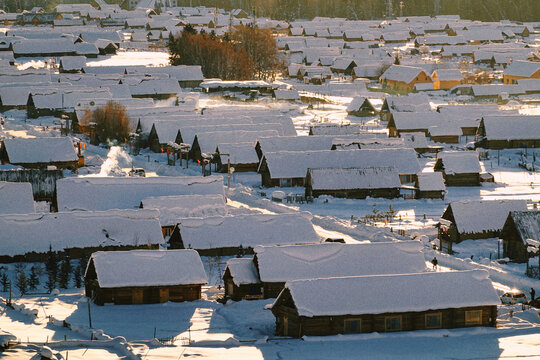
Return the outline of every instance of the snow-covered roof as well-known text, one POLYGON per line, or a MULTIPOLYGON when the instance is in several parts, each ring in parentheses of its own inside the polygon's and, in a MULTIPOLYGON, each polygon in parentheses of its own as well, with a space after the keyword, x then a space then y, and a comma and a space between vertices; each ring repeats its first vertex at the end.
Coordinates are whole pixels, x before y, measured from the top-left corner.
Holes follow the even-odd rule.
POLYGON ((264 282, 282 282, 299 279, 311 279, 344 276, 414 273, 423 272, 426 268, 424 259, 419 242, 415 241, 405 241, 401 242, 386 242, 359 244, 351 244, 329 243, 309 245, 277 246, 259 246, 254 249, 259 271, 260 280, 264 282))
POLYGON ((367 102, 367 106, 373 110, 374 111, 375 110, 369 99, 366 98, 361 96, 356 96, 347 107, 347 112, 353 112, 361 110, 362 106, 367 102))
POLYGON ((141 201, 144 209, 155 209, 159 210, 159 219, 162 226, 168 226, 177 224, 180 218, 193 217, 226 216, 228 212, 224 196, 215 194, 198 194, 196 195, 184 195, 166 196, 150 197, 146 198, 141 201))
POLYGON ((60 66, 61 64, 63 70, 68 71, 75 70, 79 70, 83 69, 86 65, 86 57, 84 56, 64 56, 60 58, 60 66))
POLYGON ((150 244, 162 244, 164 241, 159 222, 157 218, 158 212, 154 210, 111 210, 109 211, 96 211, 44 213, 9 215, 0 215, 0 227, 2 231, 0 246, 0 254, 9 256, 20 255, 30 251, 38 253, 44 253, 48 251, 51 244, 53 251, 61 251, 68 248, 79 248, 120 245, 139 246, 150 244))
POLYGON ((219 131, 198 133, 196 137, 200 150, 205 153, 214 153, 218 144, 225 143, 234 143, 253 142, 253 145, 259 137, 278 136, 279 134, 277 130, 256 130, 252 131, 238 130, 233 131, 219 131))
POLYGON ((160 79, 156 80, 152 79, 144 79, 138 83, 133 85, 128 85, 132 96, 160 95, 165 94, 177 94, 182 92, 177 80, 173 79, 160 79))
POLYGON ((444 151, 437 154, 437 158, 441 160, 446 174, 481 173, 481 168, 477 151, 444 151))
POLYGON ((131 251, 100 251, 93 253, 90 260, 93 261, 97 276, 97 280, 101 288, 135 287, 207 284, 207 277, 199 254, 193 250, 133 250, 131 251))
MULTIPOLYGON (((247 131, 251 133, 255 132, 271 130, 275 130, 279 136, 284 134, 282 125, 279 123, 248 123, 244 124, 240 123, 239 124, 231 123, 216 124, 206 125, 205 122, 199 121, 196 126, 183 126, 179 127, 180 134, 184 143, 192 143, 197 134, 204 141, 202 134, 205 133, 224 133, 228 137, 232 133, 236 132, 247 131)), ((246 140, 239 142, 250 142, 249 138, 244 139, 246 140)), ((222 143, 226 143, 228 141, 222 141, 222 143)), ((233 121, 230 118, 228 122, 233 121)))
POLYGON ((416 153, 413 149, 396 149, 341 150, 305 151, 283 151, 264 154, 272 178, 305 178, 308 168, 330 168, 353 167, 363 168, 370 167, 388 167, 392 166, 397 168, 399 174, 417 174, 421 169, 417 158, 416 153))
POLYGON ((8 154, 10 163, 15 164, 50 163, 55 162, 68 162, 77 161, 78 157, 70 138, 66 137, 57 137, 51 138, 42 137, 38 138, 26 138, 4 139, 3 144, 8 154))
POLYGON ((29 182, 10 182, 0 181, 0 214, 22 214, 35 213, 32 186, 29 182))
POLYGON ((343 190, 366 189, 375 189, 398 188, 401 186, 398 170, 394 167, 380 167, 348 168, 320 168, 308 169, 308 174, 311 180, 311 188, 314 190, 343 190))
POLYGON ((476 233, 484 231, 497 231, 501 230, 510 211, 522 211, 527 210, 527 205, 525 200, 479 200, 475 201, 470 200, 466 201, 453 202, 448 205, 451 207, 455 223, 457 228, 460 233, 476 233))
MULTIPOLYGON (((290 292, 299 315, 308 317, 319 316, 329 316, 416 312, 441 309, 500 305, 500 300, 492 285, 487 272, 478 270, 471 271, 435 272, 412 274, 347 277, 291 281, 286 283, 286 287, 290 292)), ((274 305, 280 300, 279 296, 274 305)))
POLYGON ((240 143, 221 143, 217 145, 218 152, 221 154, 221 161, 223 165, 226 165, 229 159, 231 164, 259 164, 259 159, 255 150, 254 142, 242 142, 240 143), (222 154, 230 154, 228 156, 222 154))
POLYGON ((428 96, 424 94, 410 94, 407 96, 390 96, 386 98, 384 102, 385 102, 389 109, 391 109, 397 112, 427 112, 431 110, 430 104, 430 100, 428 96))
POLYGON ((345 135, 360 134, 361 130, 360 124, 333 124, 326 123, 320 124, 310 126, 310 133, 313 135, 345 135))
POLYGON ((429 173, 428 172, 424 173, 420 173, 417 175, 418 179, 419 189, 421 191, 442 191, 446 190, 446 185, 445 187, 444 179, 441 172, 433 172, 429 173))
POLYGON ((80 209, 89 210, 128 209, 138 208, 143 199, 154 196, 212 194, 224 196, 223 176, 177 176, 173 177, 71 177, 57 180, 57 198, 59 211, 80 209))
POLYGON ((206 249, 236 247, 254 247, 258 245, 282 245, 316 243, 320 242, 320 238, 315 232, 311 221, 299 214, 258 215, 241 215, 221 217, 195 218, 179 219, 180 232, 184 246, 196 249, 206 249))
POLYGON ((332 136, 279 136, 275 137, 262 137, 257 140, 263 153, 281 151, 294 151, 317 150, 329 150, 331 149, 334 137, 332 136))
POLYGON ((516 228, 523 242, 527 242, 529 239, 540 240, 540 211, 532 210, 534 211, 512 211, 508 214, 513 220, 516 228))
POLYGON ((260 283, 257 269, 253 261, 253 258, 232 258, 227 261, 227 267, 231 275, 234 284, 238 286, 248 284, 255 284, 260 283))
POLYGON ((443 81, 462 80, 463 76, 460 70, 456 69, 438 69, 433 72, 433 77, 437 77, 438 81, 443 81))
POLYGON ((26 40, 28 39, 17 41, 12 43, 13 53, 17 55, 49 54, 66 54, 75 52, 74 41, 70 38, 57 38, 55 39, 36 39, 26 40))
POLYGON ((429 77, 422 68, 418 67, 409 66, 401 65, 391 65, 380 77, 380 79, 384 79, 389 80, 403 82, 408 84, 412 82, 415 78, 423 72, 429 79, 429 77))
POLYGON ((485 137, 489 140, 512 140, 535 139, 540 139, 540 115, 534 115, 529 116, 523 115, 510 115, 508 116, 485 116, 482 120, 485 131, 485 137))

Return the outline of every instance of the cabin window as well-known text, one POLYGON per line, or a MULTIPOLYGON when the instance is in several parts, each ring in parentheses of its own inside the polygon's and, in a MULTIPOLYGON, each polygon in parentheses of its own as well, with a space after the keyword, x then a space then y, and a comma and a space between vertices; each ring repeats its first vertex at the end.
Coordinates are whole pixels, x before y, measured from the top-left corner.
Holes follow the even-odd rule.
POLYGON ((292 187, 292 179, 280 179, 280 187, 292 187))
POLYGON ((402 320, 401 316, 389 316, 385 318, 385 331, 400 331, 401 329, 401 320, 402 320))
POLYGON ((465 311, 465 321, 466 325, 481 325, 482 321, 482 310, 473 310, 469 311, 465 311))
POLYGON ((356 333, 360 333, 361 331, 361 319, 345 319, 344 322, 344 333, 347 334, 356 333))
POLYGON ((425 317, 425 325, 426 329, 430 329, 441 328, 442 326, 442 315, 439 311, 439 313, 434 313, 426 314, 425 317))

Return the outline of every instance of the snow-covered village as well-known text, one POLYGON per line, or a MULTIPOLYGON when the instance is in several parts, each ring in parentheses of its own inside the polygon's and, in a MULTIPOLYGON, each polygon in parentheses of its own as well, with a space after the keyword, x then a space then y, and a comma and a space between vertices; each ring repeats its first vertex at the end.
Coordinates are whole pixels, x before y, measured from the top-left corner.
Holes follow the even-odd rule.
POLYGON ((536 0, 480 1, 420 0, 133 0, 78 3, 22 0, 0 0, 0 359, 247 359, 251 360, 358 359, 540 359, 540 178, 540 2, 536 0))

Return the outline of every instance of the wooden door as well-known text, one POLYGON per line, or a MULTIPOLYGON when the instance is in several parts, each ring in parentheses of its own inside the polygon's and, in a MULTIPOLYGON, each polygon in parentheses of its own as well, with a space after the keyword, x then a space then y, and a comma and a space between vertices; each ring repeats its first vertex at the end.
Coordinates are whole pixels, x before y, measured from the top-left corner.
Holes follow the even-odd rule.
POLYGON ((283 336, 287 336, 289 335, 288 326, 288 316, 283 316, 283 336))

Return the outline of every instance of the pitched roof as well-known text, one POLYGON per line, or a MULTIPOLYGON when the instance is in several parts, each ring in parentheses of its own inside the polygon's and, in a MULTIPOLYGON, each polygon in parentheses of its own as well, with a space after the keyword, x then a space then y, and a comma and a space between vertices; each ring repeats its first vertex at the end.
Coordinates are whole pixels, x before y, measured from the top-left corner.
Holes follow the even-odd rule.
POLYGON ((501 230, 510 211, 518 211, 527 210, 526 200, 498 200, 476 201, 462 201, 450 203, 456 226, 460 233, 475 233, 485 231, 497 231, 501 230))
POLYGON ((442 151, 437 154, 437 159, 441 160, 446 174, 481 173, 481 168, 477 151, 442 151))
POLYGON ((0 181, 0 214, 23 214, 34 213, 34 202, 32 189, 32 185, 28 182, 10 182, 0 181))
POLYGON ((207 277, 199 254, 193 250, 133 250, 131 251, 99 251, 92 254, 91 259, 95 267, 98 283, 101 288, 160 286, 207 284, 207 277))
POLYGON ((2 242, 0 242, 0 254, 12 256, 21 255, 29 251, 44 253, 48 251, 51 244, 53 251, 61 251, 67 248, 80 248, 119 245, 138 246, 149 244, 162 244, 164 241, 160 225, 157 219, 158 213, 154 210, 112 210, 108 211, 84 211, 7 215, 0 215, 0 227, 2 231, 2 242))
POLYGON ((172 177, 71 177, 57 180, 57 198, 59 210, 74 210, 78 209, 93 210, 122 209, 129 209, 138 208, 142 199, 154 196, 210 194, 224 195, 223 176, 176 176, 172 177))
POLYGON ((419 191, 441 191, 446 190, 446 185, 445 187, 444 179, 441 172, 433 172, 431 173, 421 173, 417 174, 419 186, 419 191))
POLYGON ((484 116, 482 120, 485 131, 485 137, 489 140, 512 140, 535 139, 540 139, 540 116, 514 115, 510 115, 508 116, 484 116))
MULTIPOLYGON (((424 69, 417 67, 401 65, 391 65, 380 77, 380 79, 384 79, 389 80, 403 82, 408 84, 412 82, 415 78, 423 72, 425 73, 424 69)), ((429 75, 426 75, 429 79, 429 75)))
POLYGON ((55 162, 70 162, 77 161, 78 157, 70 138, 66 137, 56 137, 52 138, 26 138, 4 139, 3 144, 8 154, 10 163, 15 164, 50 163, 55 162))
POLYGON ((256 255, 260 279, 264 282, 284 282, 289 280, 322 278, 342 276, 372 275, 387 274, 414 273, 426 271, 425 260, 421 251, 421 246, 418 241, 404 241, 402 242, 381 242, 361 244, 351 244, 329 243, 306 245, 278 246, 259 246, 254 249, 256 255))
POLYGON ((346 167, 344 168, 318 168, 308 169, 308 174, 311 180, 311 188, 314 190, 344 190, 367 189, 400 188, 401 185, 398 170, 394 167, 377 167, 355 168, 346 167))
POLYGON ((255 266, 252 258, 232 258, 227 261, 227 267, 231 275, 234 284, 238 286, 248 284, 255 284, 260 283, 259 278, 258 272, 255 266))
POLYGON ((305 178, 308 168, 320 168, 363 167, 382 166, 384 167, 393 166, 397 168, 399 174, 415 174, 420 171, 420 166, 415 151, 410 148, 406 149, 402 148, 394 148, 390 149, 344 150, 304 151, 284 151, 264 154, 272 178, 305 178))
POLYGON ((529 239, 540 240, 540 211, 511 211, 509 215, 513 220, 516 228, 523 242, 525 242, 529 239))
MULTIPOLYGON (((308 317, 319 316, 329 316, 416 312, 431 310, 480 306, 494 306, 500 304, 500 300, 494 289, 487 272, 478 270, 457 272, 436 272, 413 274, 346 277, 291 281, 286 283, 286 287, 290 292, 299 315, 308 317)), ((273 304, 277 304, 280 297, 273 304)))
POLYGON ((236 247, 254 247, 258 245, 276 245, 317 243, 321 241, 313 228, 311 221, 299 214, 263 215, 241 215, 221 217, 195 218, 185 218, 179 220, 180 232, 184 246, 196 249, 206 249, 236 247))

